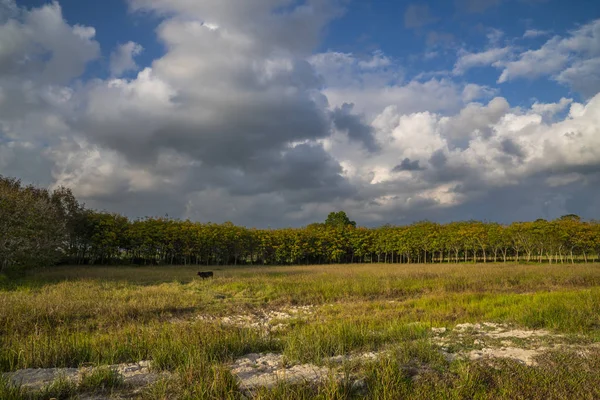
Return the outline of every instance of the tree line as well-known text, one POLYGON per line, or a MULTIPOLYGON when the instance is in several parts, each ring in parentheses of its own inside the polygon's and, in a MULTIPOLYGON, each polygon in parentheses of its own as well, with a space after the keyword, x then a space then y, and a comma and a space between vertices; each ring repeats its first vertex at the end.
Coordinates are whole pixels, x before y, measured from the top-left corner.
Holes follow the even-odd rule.
POLYGON ((376 228, 357 227, 343 211, 330 214, 325 222, 311 224, 302 228, 262 229, 247 228, 229 223, 204 223, 168 218, 147 218, 131 220, 121 215, 87 209, 77 201, 69 189, 61 188, 51 191, 21 184, 20 180, 0 177, 0 269, 36 267, 62 263, 80 265, 106 264, 171 265, 238 265, 356 263, 417 263, 500 262, 517 261, 559 263, 597 261, 600 257, 600 223, 596 221, 582 221, 577 215, 567 215, 553 221, 541 220, 504 225, 492 222, 466 221, 443 224, 423 221, 404 226, 387 225, 376 228))

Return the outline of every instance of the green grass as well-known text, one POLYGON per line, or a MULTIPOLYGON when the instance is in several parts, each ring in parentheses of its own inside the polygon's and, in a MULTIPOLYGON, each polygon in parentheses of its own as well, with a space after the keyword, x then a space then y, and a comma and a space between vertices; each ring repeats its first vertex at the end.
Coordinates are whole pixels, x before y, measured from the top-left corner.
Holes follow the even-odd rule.
POLYGON ((95 368, 82 374, 78 387, 79 391, 111 391, 120 388, 124 386, 124 380, 121 374, 116 370, 106 366, 100 366, 102 367, 95 368))
MULTIPOLYGON (((254 393, 257 398, 314 398, 331 399, 354 398, 568 398, 600 398, 596 388, 600 386, 600 354, 595 350, 586 356, 557 352, 547 356, 537 367, 526 367, 512 361, 499 361, 499 369, 482 362, 447 362, 431 342, 429 327, 452 326, 465 322, 499 322, 532 329, 543 328, 583 343, 600 342, 600 264, 554 265, 468 264, 411 265, 360 264, 348 265, 274 267, 217 267, 214 279, 203 281, 195 278, 196 267, 63 267, 36 271, 15 280, 0 279, 0 371, 45 367, 75 367, 86 364, 104 365, 152 359, 157 370, 171 371, 170 378, 145 389, 140 398, 242 398, 227 365, 238 357, 251 352, 281 352, 289 362, 326 364, 329 356, 386 349, 390 354, 379 361, 345 366, 351 376, 364 376, 364 388, 353 388, 351 380, 331 380, 320 386, 284 385, 254 393), (221 324, 220 317, 281 309, 300 305, 312 305, 310 317, 296 319, 285 329, 266 335, 257 329, 221 324)), ((119 390, 119 380, 107 369, 96 369, 76 390, 119 390)), ((0 398, 21 398, 21 392, 0 380, 0 398)), ((72 395, 65 383, 54 388, 58 397, 72 395)))
POLYGON ((64 377, 59 377, 47 387, 40 391, 36 392, 29 391, 21 387, 17 387, 10 385, 7 379, 0 378, 0 398, 3 400, 45 400, 49 399, 66 400, 76 398, 77 394, 77 385, 72 381, 64 377))

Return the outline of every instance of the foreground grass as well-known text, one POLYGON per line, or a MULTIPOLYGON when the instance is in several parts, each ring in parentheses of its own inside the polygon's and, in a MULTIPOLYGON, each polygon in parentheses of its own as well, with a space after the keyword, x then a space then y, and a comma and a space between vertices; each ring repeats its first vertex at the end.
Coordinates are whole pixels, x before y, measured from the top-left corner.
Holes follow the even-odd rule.
MULTIPOLYGON (((486 363, 459 361, 448 363, 429 340, 429 326, 451 326, 464 322, 495 321, 534 329, 543 328, 565 335, 574 335, 586 343, 600 341, 600 265, 502 265, 494 264, 388 265, 375 264, 287 267, 220 267, 212 280, 194 280, 196 267, 117 267, 59 268, 39 271, 15 281, 4 281, 0 294, 0 371, 42 367, 75 367, 88 363, 99 365, 152 359, 157 369, 173 372, 172 378, 149 388, 142 398, 237 398, 242 396, 226 366, 237 357, 253 352, 282 352, 289 361, 323 363, 328 356, 388 348, 393 355, 363 366, 348 366, 350 374, 358 367, 365 376, 364 388, 352 387, 350 382, 334 380, 317 388, 301 385, 286 385, 254 394, 259 398, 470 398, 600 398, 600 354, 596 349, 585 355, 556 352, 544 357, 538 367, 527 367, 511 361, 502 361, 499 368, 491 368, 486 363), (267 336, 249 327, 223 325, 217 317, 284 308, 296 305, 314 305, 314 314, 309 320, 297 321, 287 329, 267 336), (200 315, 217 319, 194 319, 200 315)), ((88 378, 86 390, 119 383, 108 376, 88 378)), ((8 386, 0 384, 0 398, 20 398, 8 386)), ((73 396, 72 388, 58 386, 67 396, 73 396)))

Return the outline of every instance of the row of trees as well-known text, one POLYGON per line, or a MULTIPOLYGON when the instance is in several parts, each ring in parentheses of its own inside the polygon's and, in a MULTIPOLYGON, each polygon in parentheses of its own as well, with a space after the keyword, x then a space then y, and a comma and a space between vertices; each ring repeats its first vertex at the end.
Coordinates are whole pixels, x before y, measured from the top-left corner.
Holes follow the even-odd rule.
POLYGON ((405 226, 387 226, 371 229, 344 224, 316 223, 306 227, 268 230, 239 227, 230 223, 218 224, 181 221, 163 218, 150 218, 131 222, 120 215, 89 212, 85 234, 72 243, 68 253, 72 263, 205 264, 307 264, 364 262, 413 263, 525 261, 548 262, 586 262, 598 259, 600 251, 600 223, 581 221, 577 216, 566 216, 554 221, 517 222, 507 226, 476 221, 456 222, 443 225, 427 221, 405 226))
POLYGON ((411 263, 534 261, 541 262, 585 262, 598 260, 600 251, 600 223, 582 221, 574 214, 552 221, 517 222, 507 226, 477 221, 470 221, 441 224, 425 221, 406 226, 386 226, 371 229, 359 227, 342 212, 331 213, 325 222, 312 224, 302 228, 272 229, 250 229, 229 223, 219 224, 183 221, 166 218, 149 218, 132 221, 121 215, 88 210, 79 204, 69 190, 63 188, 53 191, 23 185, 17 180, 0 177, 0 268, 50 265, 59 262, 73 264, 201 264, 212 265, 235 264, 299 264, 364 262, 411 263))

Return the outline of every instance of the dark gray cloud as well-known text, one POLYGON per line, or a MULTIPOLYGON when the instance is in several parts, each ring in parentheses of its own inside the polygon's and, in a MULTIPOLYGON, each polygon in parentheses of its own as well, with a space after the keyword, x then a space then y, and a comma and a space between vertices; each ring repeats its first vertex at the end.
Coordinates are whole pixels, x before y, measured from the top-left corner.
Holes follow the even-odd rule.
POLYGON ((446 221, 461 219, 471 219, 495 221, 502 223, 510 223, 516 221, 528 221, 540 218, 551 220, 570 213, 576 214, 586 219, 593 219, 596 215, 593 206, 598 204, 597 199, 600 192, 597 186, 589 185, 573 184, 556 187, 548 187, 543 179, 539 175, 522 181, 519 185, 499 188, 490 188, 463 204, 453 209, 452 217, 444 216, 446 221), (455 215, 461 218, 451 218, 455 215))
POLYGON ((341 107, 336 107, 332 113, 332 118, 335 126, 338 130, 346 132, 351 141, 352 140, 363 144, 366 149, 372 152, 377 151, 379 147, 375 140, 373 133, 373 128, 369 125, 363 122, 360 116, 351 113, 355 104, 344 103, 341 107))
POLYGON ((401 163, 395 166, 392 170, 393 172, 408 171, 420 171, 426 169, 419 165, 419 160, 414 160, 412 161, 408 158, 404 158, 401 163))
POLYGON ((429 160, 430 163, 434 168, 439 169, 445 167, 447 161, 447 157, 444 152, 444 151, 440 149, 441 150, 436 150, 431 156, 429 160))
POLYGON ((504 139, 501 143, 501 147, 502 151, 508 155, 513 156, 515 156, 520 159, 524 158, 526 155, 523 149, 511 139, 507 138, 508 139, 504 139))

